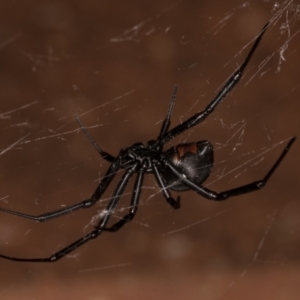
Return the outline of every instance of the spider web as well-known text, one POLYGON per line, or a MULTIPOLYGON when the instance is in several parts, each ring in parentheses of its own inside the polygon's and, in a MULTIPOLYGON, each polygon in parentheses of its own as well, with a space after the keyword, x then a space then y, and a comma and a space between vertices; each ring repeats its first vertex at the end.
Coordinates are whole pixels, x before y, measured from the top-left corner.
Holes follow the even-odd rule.
MULTIPOLYGON (((114 155, 122 148, 157 137, 168 107, 174 85, 179 86, 171 128, 204 108, 247 54, 256 36, 267 21, 271 20, 271 24, 249 64, 241 81, 235 89, 204 122, 171 141, 165 148, 181 143, 208 139, 215 147, 215 166, 205 186, 218 192, 263 178, 290 138, 299 132, 298 104, 299 82, 298 76, 299 24, 300 1, 198 1, 127 1, 78 2, 70 1, 32 1, 22 4, 3 1, 1 11, 0 60, 1 91, 0 118, 2 133, 0 156, 2 183, 0 207, 32 214, 38 214, 62 208, 88 198, 104 176, 109 164, 101 159, 93 147, 79 129, 74 116, 78 116, 102 149, 114 155)), ((141 299, 163 298, 182 299, 296 299, 300 296, 299 284, 300 208, 297 170, 299 166, 297 142, 263 190, 217 203, 210 202, 191 192, 181 193, 182 208, 176 212, 166 203, 152 175, 145 176, 138 213, 132 222, 116 233, 105 233, 54 264, 17 263, 1 260, 1 299, 67 299, 141 299)), ((2 213, 0 220, 0 253, 18 257, 47 257, 88 233, 101 217, 117 183, 124 173, 120 173, 98 203, 93 207, 41 224, 2 213)), ((134 183, 132 178, 113 216, 112 222, 121 218, 128 210, 134 183)))

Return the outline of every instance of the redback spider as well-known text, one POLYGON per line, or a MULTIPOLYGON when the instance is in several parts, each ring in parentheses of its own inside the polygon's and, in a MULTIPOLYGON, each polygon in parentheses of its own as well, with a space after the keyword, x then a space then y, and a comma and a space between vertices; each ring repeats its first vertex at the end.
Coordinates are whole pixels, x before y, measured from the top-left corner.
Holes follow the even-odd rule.
POLYGON ((83 237, 48 257, 44 258, 22 258, 0 255, 0 257, 14 261, 33 262, 55 262, 89 241, 96 238, 104 231, 115 232, 124 226, 127 222, 131 221, 137 212, 143 179, 146 173, 154 174, 163 195, 167 202, 175 209, 180 208, 180 196, 175 200, 171 195, 170 190, 179 191, 192 190, 208 200, 222 201, 234 196, 241 195, 261 189, 268 181, 283 159, 288 152, 296 137, 292 137, 274 164, 264 177, 260 180, 218 193, 202 186, 202 184, 210 174, 213 166, 213 145, 207 141, 203 141, 180 144, 163 152, 164 145, 181 133, 200 123, 211 114, 224 97, 236 86, 259 43, 269 24, 268 22, 257 37, 250 51, 241 65, 230 77, 215 97, 204 110, 194 115, 179 125, 169 130, 171 116, 176 97, 177 87, 175 86, 167 114, 157 139, 151 140, 145 145, 141 143, 136 143, 129 147, 121 150, 116 157, 102 150, 89 134, 78 118, 76 119, 82 131, 97 150, 101 157, 111 164, 106 174, 89 199, 83 201, 65 208, 35 216, 1 208, 0 211, 40 222, 47 221, 75 211, 82 208, 89 208, 99 200, 119 170, 124 170, 124 174, 118 183, 98 225, 90 232, 83 237), (136 173, 136 178, 128 213, 109 228, 108 223, 115 208, 118 203, 131 176, 136 173))

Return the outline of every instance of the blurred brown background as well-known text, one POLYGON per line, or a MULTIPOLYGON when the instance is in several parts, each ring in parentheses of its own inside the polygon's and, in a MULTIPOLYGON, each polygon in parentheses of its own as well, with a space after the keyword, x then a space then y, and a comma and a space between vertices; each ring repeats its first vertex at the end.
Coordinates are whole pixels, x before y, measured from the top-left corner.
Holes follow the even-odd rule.
MULTIPOLYGON (((262 178, 281 152, 290 137, 299 133, 299 4, 295 1, 190 1, 53 1, 0 1, 0 98, 1 150, 0 163, 1 185, 0 206, 31 214, 39 214, 85 200, 94 191, 109 165, 99 158, 95 150, 78 128, 73 116, 78 114, 90 133, 103 149, 116 156, 120 148, 139 141, 145 142, 156 137, 166 113, 174 84, 178 84, 179 89, 172 119, 173 126, 203 109, 214 96, 216 91, 246 56, 255 37, 267 21, 275 17, 257 50, 240 84, 205 122, 172 141, 169 146, 180 142, 209 139, 215 147, 215 168, 204 185, 219 192, 262 178)), ((54 264, 17 263, 0 259, 0 299, 174 299, 299 299, 300 295, 300 231, 299 142, 298 140, 264 190, 218 203, 209 202, 192 192, 182 193, 182 209, 174 212, 165 202, 152 175, 147 177, 144 183, 137 217, 117 233, 104 234, 54 264)), ((0 253, 20 257, 47 257, 92 230, 91 220, 104 209, 116 183, 117 179, 95 207, 41 224, 2 213, 0 220, 0 253)), ((134 180, 127 189, 114 219, 122 216, 130 200, 134 180)))

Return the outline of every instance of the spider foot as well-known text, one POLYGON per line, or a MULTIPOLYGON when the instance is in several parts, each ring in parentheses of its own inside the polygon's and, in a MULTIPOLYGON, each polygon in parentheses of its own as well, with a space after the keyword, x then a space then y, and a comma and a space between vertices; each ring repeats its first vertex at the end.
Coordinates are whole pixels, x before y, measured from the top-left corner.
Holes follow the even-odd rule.
POLYGON ((176 200, 171 197, 168 199, 168 203, 175 209, 179 209, 181 206, 181 199, 179 195, 176 200))

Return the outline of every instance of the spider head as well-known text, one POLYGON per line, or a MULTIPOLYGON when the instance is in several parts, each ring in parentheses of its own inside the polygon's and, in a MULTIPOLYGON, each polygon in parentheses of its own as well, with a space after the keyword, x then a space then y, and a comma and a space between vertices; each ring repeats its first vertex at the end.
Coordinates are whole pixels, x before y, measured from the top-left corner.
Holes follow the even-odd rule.
POLYGON ((121 155, 121 163, 122 167, 127 168, 129 168, 138 161, 142 161, 143 157, 145 156, 144 153, 146 151, 145 146, 141 143, 136 143, 131 146, 123 150, 123 152, 121 155))

